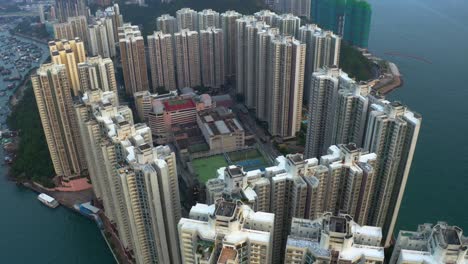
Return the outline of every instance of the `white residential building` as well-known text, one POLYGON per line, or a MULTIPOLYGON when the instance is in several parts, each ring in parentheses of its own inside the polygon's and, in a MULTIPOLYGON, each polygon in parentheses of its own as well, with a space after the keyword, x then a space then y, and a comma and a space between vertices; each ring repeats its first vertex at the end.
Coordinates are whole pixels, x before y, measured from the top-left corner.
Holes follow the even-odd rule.
POLYGON ((295 137, 300 128, 302 120, 302 106, 304 82, 304 77, 306 50, 306 46, 299 41, 289 36, 282 36, 272 40, 269 57, 268 81, 268 86, 271 92, 266 94, 271 101, 271 106, 267 108, 267 121, 269 126, 269 130, 272 135, 284 138, 290 138, 295 137))
POLYGON ((324 67, 332 67, 334 66, 339 67, 340 54, 341 48, 341 37, 330 31, 326 31, 313 24, 306 24, 308 25, 301 26, 299 30, 299 40, 307 45, 305 75, 304 99, 308 101, 312 89, 311 84, 312 74, 324 67))
POLYGON ((464 264, 468 263, 468 237, 463 236, 463 230, 456 226, 451 226, 444 222, 439 222, 435 225, 431 224, 425 224, 418 226, 417 231, 400 231, 389 263, 392 264, 407 264, 426 263, 430 264, 443 263, 464 264))
POLYGON ((198 204, 191 209, 190 214, 190 218, 182 218, 178 224, 179 237, 182 259, 182 263, 198 263, 202 264, 215 263, 252 263, 267 264, 273 262, 272 251, 274 218, 274 214, 262 212, 254 212, 250 207, 239 202, 229 202, 220 200, 214 205, 209 206, 202 204, 198 204))
POLYGON ((284 264, 302 263, 306 264, 319 263, 365 263, 384 264, 384 249, 381 245, 382 235, 382 231, 380 227, 366 226, 362 226, 353 221, 352 217, 348 215, 334 215, 331 213, 325 213, 322 217, 313 220, 293 218, 291 226, 291 231, 288 237, 285 249, 284 264))
POLYGON ((376 188, 373 209, 370 216, 371 224, 382 227, 385 238, 385 246, 390 245, 392 237, 409 174, 422 120, 420 115, 410 110, 405 106, 398 102, 391 102, 383 100, 378 100, 370 106, 364 142, 364 149, 375 154, 379 157, 377 166, 377 175, 376 188))

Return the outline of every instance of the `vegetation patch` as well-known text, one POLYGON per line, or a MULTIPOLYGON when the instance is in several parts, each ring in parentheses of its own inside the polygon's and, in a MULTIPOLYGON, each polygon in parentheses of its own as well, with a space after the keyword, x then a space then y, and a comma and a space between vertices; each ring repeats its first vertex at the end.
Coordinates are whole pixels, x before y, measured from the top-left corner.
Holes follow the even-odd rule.
POLYGON ((49 188, 54 186, 52 179, 55 174, 49 151, 43 130, 32 87, 30 81, 28 81, 25 88, 23 97, 13 109, 11 114, 7 119, 7 123, 10 128, 19 132, 20 140, 17 152, 17 157, 14 161, 11 167, 11 175, 18 180, 32 180, 37 182, 44 186, 49 188))
POLYGON ((373 73, 374 64, 370 60, 363 56, 361 52, 357 49, 343 41, 341 47, 340 62, 340 66, 350 77, 354 78, 358 81, 366 81, 370 80, 374 78, 373 73))

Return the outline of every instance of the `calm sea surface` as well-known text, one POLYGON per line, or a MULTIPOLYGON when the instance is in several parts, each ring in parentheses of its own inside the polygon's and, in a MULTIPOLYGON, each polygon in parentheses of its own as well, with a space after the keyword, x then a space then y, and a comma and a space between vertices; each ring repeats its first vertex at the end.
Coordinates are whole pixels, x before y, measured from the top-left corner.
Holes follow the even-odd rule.
POLYGON ((390 99, 401 101, 423 115, 423 124, 398 222, 398 228, 414 230, 418 224, 443 220, 463 228, 468 233, 468 84, 468 1, 464 0, 371 0, 373 7, 373 21, 370 44, 370 50, 377 55, 397 63, 404 77, 404 87, 391 94, 390 99), (389 53, 400 53, 403 57, 385 55, 389 53))
MULTIPOLYGON (((377 55, 397 63, 404 77, 405 85, 389 97, 393 100, 399 100, 423 115, 423 124, 405 196, 400 213, 398 228, 413 229, 420 223, 444 220, 468 230, 468 123, 468 20, 466 16, 468 9, 468 0, 371 0, 373 7, 373 23, 370 44, 370 50, 377 55), (390 55, 385 53, 401 54, 398 56, 390 55)), ((12 263, 113 263, 113 259, 95 224, 89 220, 62 207, 55 210, 45 207, 36 200, 36 194, 6 181, 5 177, 0 177, 0 209, 2 213, 0 219, 0 256, 12 263)), ((6 99, 0 97, 0 105, 6 105, 6 99)), ((0 167, 0 175, 5 173, 4 167, 0 167)))

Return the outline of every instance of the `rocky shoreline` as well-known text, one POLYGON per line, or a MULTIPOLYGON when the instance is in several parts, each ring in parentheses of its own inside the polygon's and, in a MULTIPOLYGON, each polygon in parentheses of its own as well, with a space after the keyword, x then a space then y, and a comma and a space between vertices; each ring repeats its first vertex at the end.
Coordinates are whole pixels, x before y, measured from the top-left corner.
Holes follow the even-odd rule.
POLYGON ((402 87, 404 84, 403 76, 401 74, 397 65, 391 61, 385 60, 381 58, 374 55, 367 50, 357 48, 362 54, 367 59, 377 67, 376 71, 375 78, 369 81, 372 85, 372 90, 376 93, 380 95, 386 95, 390 93, 396 89, 402 87))

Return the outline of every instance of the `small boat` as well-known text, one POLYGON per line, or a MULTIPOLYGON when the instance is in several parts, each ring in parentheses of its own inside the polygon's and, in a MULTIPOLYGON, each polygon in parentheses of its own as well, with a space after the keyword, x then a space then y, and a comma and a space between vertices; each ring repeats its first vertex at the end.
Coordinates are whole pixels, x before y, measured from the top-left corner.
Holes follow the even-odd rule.
POLYGON ((52 197, 46 194, 42 193, 38 195, 38 200, 47 206, 51 208, 55 208, 59 206, 59 203, 52 197))

